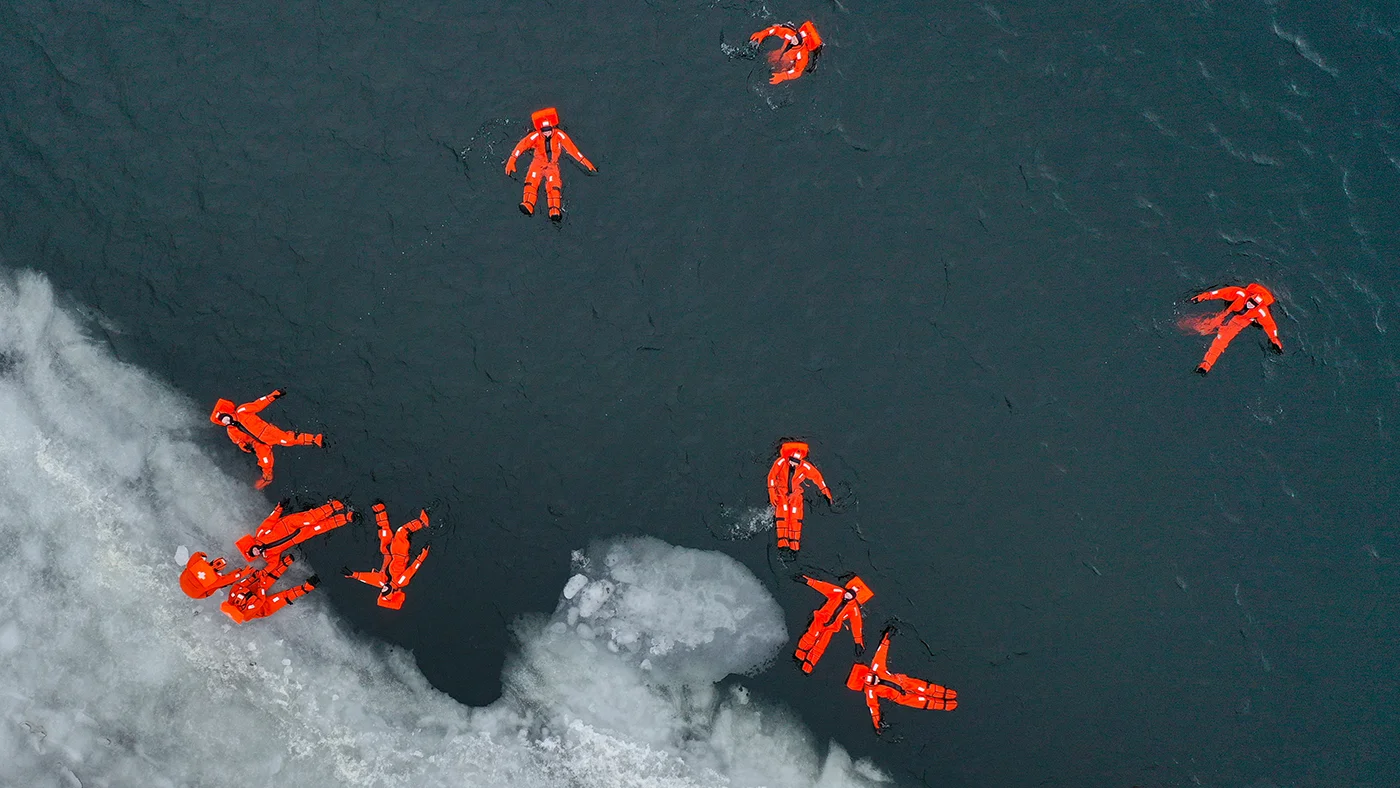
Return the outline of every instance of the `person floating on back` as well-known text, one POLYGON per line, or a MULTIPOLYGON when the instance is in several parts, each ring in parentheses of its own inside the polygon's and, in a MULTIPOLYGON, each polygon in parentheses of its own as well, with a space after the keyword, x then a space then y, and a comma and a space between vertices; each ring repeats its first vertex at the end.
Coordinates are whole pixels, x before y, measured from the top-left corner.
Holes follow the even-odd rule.
POLYGON ((410 534, 429 526, 429 518, 426 511, 421 511, 418 517, 399 527, 396 531, 391 529, 386 507, 382 502, 377 501, 371 506, 375 516, 383 562, 379 570, 353 572, 347 568, 342 568, 342 575, 378 588, 380 592, 377 601, 379 606, 397 610, 401 608, 405 599, 403 588, 408 585, 428 555, 429 548, 425 547, 410 564, 410 534))
POLYGON ((290 555, 281 555, 264 568, 255 570, 232 586, 227 600, 221 604, 221 610, 237 624, 244 624, 251 620, 270 616, 289 604, 313 590, 320 582, 319 577, 314 575, 295 587, 279 592, 270 590, 294 560, 290 555))
POLYGON ((885 726, 882 722, 879 700, 884 699, 915 708, 951 711, 957 707, 957 693, 953 690, 887 670, 887 664, 891 630, 886 630, 879 646, 869 666, 859 663, 854 665, 847 679, 847 687, 854 691, 863 692, 876 732, 881 732, 885 726))
POLYGON ((326 504, 309 510, 284 514, 288 501, 280 502, 254 532, 239 538, 235 543, 241 555, 249 561, 262 558, 273 564, 284 551, 311 538, 327 533, 352 521, 355 516, 354 511, 338 500, 333 499, 326 504))
POLYGON ((839 632, 844 624, 849 623, 852 636, 857 646, 864 650, 863 633, 862 606, 874 597, 873 592, 858 576, 854 576, 842 586, 817 580, 802 574, 798 578, 827 597, 823 606, 813 613, 809 627, 800 639, 794 656, 805 673, 811 673, 829 644, 832 636, 839 632))
POLYGON ((773 71, 770 85, 796 79, 813 69, 824 43, 811 20, 794 29, 790 24, 776 24, 753 34, 750 39, 751 46, 757 46, 771 36, 782 39, 781 47, 769 53, 768 58, 773 71))
POLYGON ((1203 335, 1218 331, 1203 360, 1196 371, 1203 375, 1207 374, 1230 343, 1239 333, 1253 323, 1257 323, 1263 330, 1277 352, 1283 352, 1276 323, 1268 307, 1275 301, 1273 294, 1261 284, 1253 283, 1243 287, 1230 287, 1207 291, 1193 297, 1192 301, 1223 300, 1231 302, 1227 309, 1212 317, 1195 321, 1189 320, 1182 322, 1203 335))
POLYGON ((540 184, 544 183, 550 219, 556 222, 562 221, 562 188, 559 162, 563 153, 570 155, 590 173, 596 173, 597 169, 579 150, 568 135, 558 128, 559 118, 556 108, 546 108, 531 114, 534 130, 523 138, 512 151, 505 164, 505 174, 510 175, 515 172, 518 158, 528 150, 534 154, 525 180, 523 197, 519 207, 523 214, 533 215, 540 184))
POLYGON ((258 489, 264 489, 273 479, 273 462, 272 446, 323 445, 323 436, 319 434, 297 433, 285 430, 270 424, 257 414, 277 399, 285 395, 285 390, 279 389, 261 398, 235 407, 232 401, 225 399, 218 400, 210 416, 211 422, 225 427, 229 437, 241 450, 255 454, 263 476, 254 486, 258 489))
POLYGON ((789 441, 781 444, 780 455, 772 466, 767 480, 770 503, 775 511, 777 534, 777 545, 779 549, 799 550, 804 509, 804 483, 809 481, 815 484, 829 502, 833 501, 831 493, 818 469, 806 459, 809 449, 808 444, 798 441, 789 441))

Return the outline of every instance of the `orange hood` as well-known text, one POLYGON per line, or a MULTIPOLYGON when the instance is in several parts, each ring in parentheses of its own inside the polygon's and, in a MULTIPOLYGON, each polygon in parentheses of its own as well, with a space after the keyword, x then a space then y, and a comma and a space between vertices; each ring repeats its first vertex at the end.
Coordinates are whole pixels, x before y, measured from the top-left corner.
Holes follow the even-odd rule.
POLYGON ((559 124, 559 118, 557 109, 551 107, 542 109, 532 113, 531 118, 534 128, 538 131, 543 131, 545 125, 556 129, 559 124))
POLYGON ((863 605, 873 598, 874 594, 867 584, 856 575, 850 581, 845 584, 845 588, 855 590, 856 594, 855 599, 859 604, 863 605))
POLYGON ((814 25, 811 21, 806 21, 800 27, 798 31, 803 47, 810 51, 814 51, 818 49, 823 45, 823 41, 814 25))
POLYGON ((1262 285, 1256 283, 1252 283, 1243 288, 1248 295, 1260 297, 1261 305, 1268 305, 1273 303, 1275 299, 1271 292, 1262 285))
POLYGON ((225 399, 218 399, 210 416, 211 422, 224 426, 219 420, 220 416, 226 414, 231 416, 235 415, 235 405, 232 401, 225 399))
POLYGON ((218 584, 221 578, 216 569, 207 559, 207 555, 202 552, 195 552, 190 557, 185 568, 179 577, 179 583, 182 590, 189 597, 195 599, 202 599, 211 595, 219 588, 218 584), (203 579, 198 576, 201 572, 205 575, 203 579))
POLYGON ((790 457, 795 454, 799 454, 801 458, 805 458, 809 452, 809 444, 799 441, 789 441, 781 444, 780 451, 780 456, 785 457, 790 457))
POLYGON ((863 691, 868 677, 871 673, 870 669, 867 665, 860 663, 855 663, 846 681, 846 686, 853 691, 863 691))

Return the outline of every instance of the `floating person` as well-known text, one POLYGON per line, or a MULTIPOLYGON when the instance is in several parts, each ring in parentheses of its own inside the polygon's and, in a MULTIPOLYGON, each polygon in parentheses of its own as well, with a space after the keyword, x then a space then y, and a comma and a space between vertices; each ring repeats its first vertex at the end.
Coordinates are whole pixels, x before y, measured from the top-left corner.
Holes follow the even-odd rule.
POLYGON ((951 711, 957 707, 957 693, 940 685, 932 684, 898 673, 890 672, 887 668, 888 651, 892 630, 887 629, 869 666, 858 662, 854 665, 847 679, 847 687, 854 691, 863 692, 877 734, 886 726, 882 723, 879 700, 884 699, 915 708, 951 711))
POLYGON ((210 561, 204 552, 195 552, 190 557, 179 578, 180 588, 192 599, 202 599, 211 596, 216 591, 239 582, 255 571, 253 567, 245 565, 241 568, 222 574, 227 565, 225 558, 219 557, 210 561))
POLYGON ((244 624, 251 620, 271 616, 287 605, 305 595, 319 585, 319 576, 313 575, 304 582, 287 590, 273 593, 271 589, 294 560, 290 555, 282 555, 261 569, 257 569, 231 587, 228 597, 219 608, 237 624, 244 624))
POLYGON ((805 510, 804 483, 809 481, 816 485, 829 502, 834 502, 831 493, 818 469, 806 459, 809 452, 809 444, 799 441, 782 442, 779 456, 772 467, 768 476, 768 490, 770 502, 775 512, 778 548, 799 551, 802 525, 805 510))
POLYGON ((781 47, 769 53, 768 58, 773 71, 769 84, 778 84, 784 81, 796 79, 813 69, 824 43, 811 20, 794 29, 790 24, 776 24, 753 34, 750 39, 750 46, 757 46, 771 36, 782 39, 781 47))
POLYGON ((324 505, 305 511, 282 514, 289 501, 282 501, 252 534, 245 535, 234 542, 242 556, 249 561, 261 558, 273 563, 286 550, 311 538, 327 533, 352 521, 356 513, 339 500, 333 499, 324 505))
POLYGON ((527 215, 533 215, 540 184, 544 183, 550 220, 562 222, 562 186, 559 162, 563 153, 570 155, 591 174, 597 172, 597 168, 582 154, 569 136, 558 127, 559 119, 556 108, 546 108, 533 113, 531 117, 535 130, 523 138, 512 151, 505 164, 505 174, 510 175, 515 172, 518 158, 529 149, 534 155, 527 171, 520 211, 527 215))
POLYGON ((1232 302, 1226 310, 1210 318, 1183 321, 1184 324, 1202 334, 1218 331, 1197 371, 1203 375, 1207 374, 1230 343, 1239 333, 1253 323, 1257 323, 1263 330, 1277 352, 1283 352, 1276 323, 1268 308, 1275 300, 1273 294, 1265 287, 1255 282, 1243 287, 1230 287, 1207 291, 1193 297, 1194 303, 1209 300, 1224 300, 1232 302))
POLYGON ((211 422, 225 427, 229 437, 242 451, 255 453, 263 476, 254 486, 258 489, 264 489, 273 480, 273 461, 272 446, 323 445, 323 435, 291 432, 270 424, 257 414, 277 399, 285 395, 285 390, 279 389, 261 398, 235 407, 232 401, 225 399, 218 399, 210 417, 211 422))
POLYGON ((855 645, 864 650, 863 633, 862 606, 874 596, 873 592, 858 576, 854 576, 842 586, 818 580, 802 574, 798 578, 827 597, 827 601, 813 613, 808 629, 801 637, 794 655, 804 672, 810 674, 826 649, 832 637, 848 622, 855 645))
POLYGON ((345 567, 341 570, 343 575, 378 588, 380 593, 376 602, 379 606, 396 610, 401 608, 405 599, 403 588, 408 585, 428 555, 429 547, 425 547, 410 564, 410 535, 429 526, 429 517, 425 510, 420 510, 419 516, 392 531, 385 504, 377 500, 372 507, 375 516, 383 562, 379 570, 354 572, 345 567))

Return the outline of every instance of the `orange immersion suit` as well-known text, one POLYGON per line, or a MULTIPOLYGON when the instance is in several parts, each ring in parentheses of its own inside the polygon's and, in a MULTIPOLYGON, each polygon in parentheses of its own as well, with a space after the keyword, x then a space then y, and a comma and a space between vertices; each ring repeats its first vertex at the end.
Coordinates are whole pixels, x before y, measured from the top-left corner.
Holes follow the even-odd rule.
POLYGON ((310 510, 283 515, 283 510, 286 502, 280 503, 253 533, 239 538, 235 543, 241 555, 249 561, 261 557, 272 563, 286 550, 305 541, 351 522, 355 514, 343 502, 333 499, 328 503, 310 510))
POLYGON ((769 53, 769 60, 773 70, 770 85, 796 79, 812 69, 823 45, 822 40, 811 20, 794 29, 791 25, 776 24, 753 34, 750 39, 751 45, 760 45, 766 38, 775 37, 782 39, 781 47, 769 53))
POLYGON ((195 552, 190 557, 179 578, 181 589, 192 599, 202 599, 213 595, 215 591, 234 584, 244 579, 255 571, 252 566, 245 566, 224 574, 219 573, 228 565, 224 558, 218 557, 210 561, 204 552, 195 552))
POLYGON ((381 502, 375 502, 372 507, 375 516, 383 562, 379 570, 352 572, 345 568, 342 573, 346 576, 378 588, 380 592, 377 602, 379 606, 397 610, 401 608, 405 599, 403 588, 408 585, 428 555, 429 548, 425 547, 410 564, 410 534, 429 526, 429 518, 426 511, 421 511, 418 517, 401 526, 396 530, 392 530, 385 505, 381 502))
POLYGON ((262 478, 254 485, 258 489, 264 489, 273 479, 273 462, 272 446, 314 445, 323 446, 322 434, 294 433, 270 424, 257 414, 277 399, 284 395, 285 391, 279 389, 259 399, 235 407, 232 401, 225 399, 218 400, 210 416, 211 422, 226 427, 229 438, 243 451, 254 453, 262 472, 262 478))
POLYGON ((915 708, 951 711, 957 707, 957 693, 940 685, 932 684, 898 673, 889 672, 886 667, 891 632, 887 630, 869 666, 859 663, 854 665, 847 679, 848 689, 863 692, 877 733, 883 730, 879 700, 884 699, 915 708))
POLYGON ((227 600, 219 608, 239 625, 254 619, 267 617, 313 590, 319 583, 319 578, 314 575, 302 584, 280 592, 272 592, 271 588, 294 561, 291 556, 282 555, 262 569, 258 569, 232 586, 227 600))
POLYGON ((843 586, 825 582, 803 575, 803 582, 827 596, 827 601, 813 615, 809 627, 800 639, 794 656, 799 662, 803 671, 810 674, 826 649, 832 637, 848 622, 856 645, 863 649, 863 623, 861 606, 874 597, 873 591, 856 575, 843 586))
POLYGON ((1218 328, 1218 333, 1209 348, 1202 363, 1196 368, 1199 373, 1206 374, 1235 337, 1252 323, 1258 323, 1278 352, 1283 352, 1276 323, 1268 308, 1276 300, 1271 292, 1261 284, 1253 283, 1243 288, 1231 287, 1207 291, 1194 297, 1192 301, 1225 300, 1232 302, 1228 308, 1202 325, 1205 332, 1218 328))
POLYGON ((550 219, 557 222, 562 220, 562 187, 559 163, 562 154, 566 153, 574 158, 590 173, 596 173, 597 169, 579 150, 570 137, 557 127, 559 122, 557 111, 553 108, 546 108, 531 114, 535 130, 523 138, 512 151, 505 164, 505 174, 510 175, 515 172, 518 158, 528 150, 534 155, 527 171, 520 210, 527 215, 533 215, 540 184, 544 182, 550 219))
POLYGON ((832 495, 821 473, 806 459, 809 449, 808 443, 792 441, 782 444, 779 457, 772 467, 768 476, 768 490, 770 502, 775 512, 777 531, 777 547, 799 551, 804 507, 804 483, 809 481, 815 484, 830 503, 832 495))

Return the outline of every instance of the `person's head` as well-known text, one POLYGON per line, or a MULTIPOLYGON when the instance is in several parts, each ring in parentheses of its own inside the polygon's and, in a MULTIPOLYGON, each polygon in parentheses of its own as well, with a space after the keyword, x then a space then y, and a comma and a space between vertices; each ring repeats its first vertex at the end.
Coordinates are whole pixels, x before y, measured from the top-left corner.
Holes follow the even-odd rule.
POLYGON ((263 556, 264 552, 262 548, 256 545, 252 545, 248 551, 248 555, 253 558, 258 558, 263 556))
POLYGON ((218 419, 220 423, 226 426, 231 425, 233 421, 232 414, 224 413, 219 415, 218 419))
POLYGON ((392 586, 387 582, 381 584, 380 589, 380 594, 383 596, 387 596, 392 593, 392 586))

